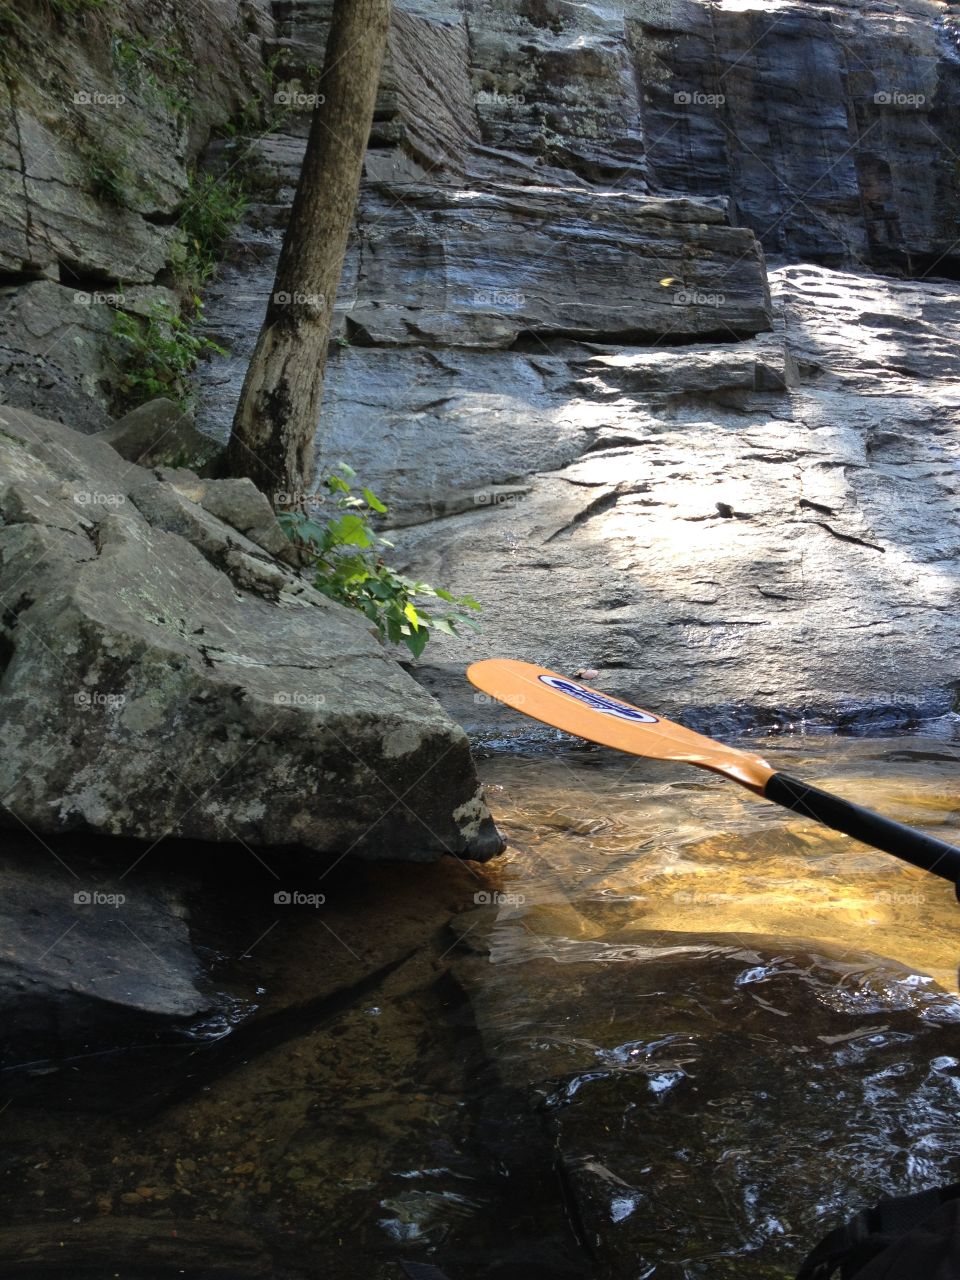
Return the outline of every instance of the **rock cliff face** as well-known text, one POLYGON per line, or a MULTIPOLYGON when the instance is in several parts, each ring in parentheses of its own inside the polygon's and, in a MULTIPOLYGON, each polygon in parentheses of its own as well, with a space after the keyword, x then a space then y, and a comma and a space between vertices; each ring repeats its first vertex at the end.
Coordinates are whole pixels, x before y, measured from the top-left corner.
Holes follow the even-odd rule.
POLYGON ((260 100, 264 85, 263 42, 271 26, 267 0, 222 0, 197 7, 178 0, 129 0, 119 7, 70 16, 57 7, 29 1, 0 10, 0 372, 4 402, 50 415, 82 430, 98 430, 109 422, 109 340, 113 304, 144 315, 153 301, 170 298, 171 270, 183 255, 182 217, 189 198, 188 172, 212 134, 260 100))
MULTIPOLYGON (((566 0, 403 0, 397 5, 338 314, 318 447, 327 463, 344 456, 384 493, 409 566, 484 596, 485 636, 465 648, 434 647, 422 677, 476 726, 491 712, 457 696, 464 658, 502 651, 568 666, 599 665, 619 690, 707 706, 743 703, 747 715, 818 713, 835 720, 865 702, 900 714, 949 706, 958 645, 949 618, 957 585, 956 402, 950 379, 958 344, 951 315, 957 294, 960 63, 957 6, 914 0, 897 10, 864 3, 570 3, 566 0), (561 635, 555 627, 558 583, 569 606, 561 635)), ((64 273, 119 281, 122 267, 145 297, 164 287, 183 189, 183 163, 142 155, 148 187, 126 211, 151 247, 140 273, 88 229, 68 243, 64 209, 42 207, 18 160, 11 189, 46 248, 11 241, 7 320, 21 330, 7 365, 7 397, 89 430, 103 424, 106 305, 64 317, 64 273)), ((201 368, 198 427, 223 441, 269 291, 309 120, 295 107, 265 132, 219 140, 206 154, 214 171, 242 169, 256 200, 208 297, 209 332, 232 351, 201 368)), ((331 0, 288 0, 251 9, 210 8, 226 51, 214 74, 249 87, 261 56, 278 84, 306 85, 322 60, 331 0)), ((230 108, 222 85, 199 112, 207 127, 230 108)), ((201 131, 199 118, 180 150, 187 159, 201 131)), ((13 117, 25 138, 26 104, 13 117)))
MULTIPOLYGON (((398 9, 354 238, 338 301, 340 342, 330 361, 319 446, 328 461, 345 456, 387 498, 409 568, 479 594, 486 604, 483 635, 464 646, 433 645, 419 675, 473 729, 519 723, 465 689, 463 661, 502 652, 570 669, 597 665, 607 688, 668 707, 738 708, 737 721, 811 717, 846 723, 866 712, 903 722, 950 708, 960 645, 951 616, 958 589, 956 326, 958 92, 957 9, 915 2, 897 14, 869 5, 471 3, 418 2, 398 9), (775 255, 771 295, 760 247, 775 255)), ((233 353, 203 370, 201 425, 224 439, 272 277, 303 136, 296 130, 258 141, 252 163, 262 197, 210 299, 210 323, 233 353)), ((278 5, 278 51, 293 75, 320 56, 329 4, 278 5)))
MULTIPOLYGON (((767 251, 834 264, 858 261, 926 267, 945 258, 952 273, 958 262, 958 162, 960 147, 960 19, 956 5, 914 0, 902 5, 744 0, 634 0, 580 4, 563 0, 401 0, 381 105, 378 150, 395 141, 409 163, 428 168, 434 182, 467 170, 494 178, 645 192, 728 197, 737 223, 753 229, 767 251)), ((323 41, 330 0, 277 5, 281 50, 299 70, 323 41)))

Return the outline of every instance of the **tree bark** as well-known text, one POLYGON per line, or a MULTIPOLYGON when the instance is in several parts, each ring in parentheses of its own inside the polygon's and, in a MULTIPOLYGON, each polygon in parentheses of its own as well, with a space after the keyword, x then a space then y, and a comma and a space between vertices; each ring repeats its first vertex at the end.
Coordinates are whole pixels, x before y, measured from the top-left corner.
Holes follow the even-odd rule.
POLYGON ((299 181, 265 318, 243 385, 224 462, 228 475, 249 477, 279 507, 297 507, 314 478, 314 448, 333 311, 355 209, 389 28, 391 0, 335 0, 322 75, 299 181))

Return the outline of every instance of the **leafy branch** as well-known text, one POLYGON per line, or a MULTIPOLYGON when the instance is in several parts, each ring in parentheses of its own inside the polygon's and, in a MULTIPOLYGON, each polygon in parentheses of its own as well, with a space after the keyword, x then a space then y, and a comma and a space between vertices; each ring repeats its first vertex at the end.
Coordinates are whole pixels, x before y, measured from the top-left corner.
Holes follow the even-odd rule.
POLYGON ((419 658, 434 631, 458 636, 458 627, 478 625, 470 612, 480 610, 480 604, 470 596, 454 596, 451 592, 401 575, 383 562, 381 551, 394 546, 371 527, 374 517, 387 513, 387 508, 368 487, 354 492, 355 472, 342 462, 334 473, 324 478, 322 503, 332 505, 328 520, 316 519, 300 511, 279 512, 278 518, 287 535, 309 553, 315 567, 315 587, 330 598, 363 613, 374 625, 381 640, 404 645, 419 658))

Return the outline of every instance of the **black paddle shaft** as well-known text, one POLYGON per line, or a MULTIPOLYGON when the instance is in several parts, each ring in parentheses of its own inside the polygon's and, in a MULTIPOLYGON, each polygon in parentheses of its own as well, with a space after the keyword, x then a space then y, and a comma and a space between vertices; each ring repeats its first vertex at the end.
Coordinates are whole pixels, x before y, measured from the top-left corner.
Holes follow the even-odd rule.
POLYGON ((771 775, 764 789, 764 797, 796 812, 809 816, 828 826, 934 874, 954 884, 960 898, 960 849, 798 780, 782 772, 771 775))

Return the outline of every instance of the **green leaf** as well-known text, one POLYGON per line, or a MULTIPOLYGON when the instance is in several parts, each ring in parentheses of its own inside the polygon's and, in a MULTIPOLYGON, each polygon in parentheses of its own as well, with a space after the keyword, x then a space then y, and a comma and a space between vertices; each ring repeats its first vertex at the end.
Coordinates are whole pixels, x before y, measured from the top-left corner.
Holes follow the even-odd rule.
POLYGON ((428 642, 429 638, 429 631, 425 628, 421 628, 420 630, 409 633, 402 638, 404 642, 410 650, 414 657, 420 657, 428 642))
MULTIPOLYGON (((371 528, 372 516, 388 510, 370 489, 361 489, 362 498, 353 493, 353 471, 344 465, 335 473, 322 478, 319 491, 333 494, 332 512, 307 515, 303 512, 282 512, 277 515, 284 532, 312 555, 316 589, 329 598, 361 613, 384 641, 404 645, 419 658, 434 630, 457 637, 460 625, 477 625, 461 611, 481 608, 470 596, 458 597, 446 590, 404 575, 385 563, 382 557, 393 545, 371 528), (438 617, 423 605, 438 599, 445 603, 448 612, 438 617)), ((124 316, 135 327, 138 323, 124 316)))
POLYGON ((371 490, 367 488, 363 488, 362 492, 368 506, 378 513, 382 514, 386 513, 388 509, 386 505, 381 502, 371 490))
POLYGON ((450 619, 444 618, 437 618, 432 621, 432 626, 436 629, 448 635, 456 636, 457 634, 454 624, 450 619))
POLYGON ((328 526, 331 535, 338 544, 345 545, 354 545, 362 547, 370 546, 374 540, 362 516, 351 514, 345 514, 328 526))

